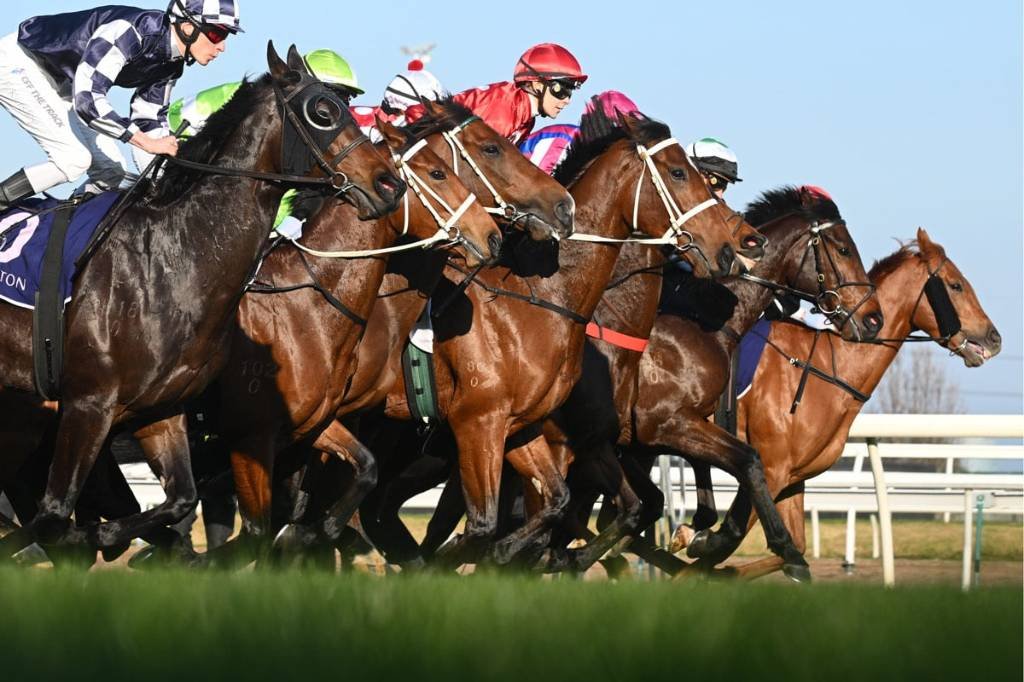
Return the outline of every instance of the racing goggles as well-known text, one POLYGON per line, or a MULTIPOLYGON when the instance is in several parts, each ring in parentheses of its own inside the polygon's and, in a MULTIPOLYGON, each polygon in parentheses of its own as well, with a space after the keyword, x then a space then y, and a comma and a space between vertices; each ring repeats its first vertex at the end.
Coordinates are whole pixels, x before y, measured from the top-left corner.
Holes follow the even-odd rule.
POLYGON ((199 29, 202 34, 213 44, 218 44, 226 40, 230 33, 228 29, 223 26, 211 24, 202 24, 199 29))
POLYGON ((565 100, 570 98, 575 90, 579 89, 581 83, 568 79, 555 79, 547 82, 549 92, 557 99, 561 100, 565 100))

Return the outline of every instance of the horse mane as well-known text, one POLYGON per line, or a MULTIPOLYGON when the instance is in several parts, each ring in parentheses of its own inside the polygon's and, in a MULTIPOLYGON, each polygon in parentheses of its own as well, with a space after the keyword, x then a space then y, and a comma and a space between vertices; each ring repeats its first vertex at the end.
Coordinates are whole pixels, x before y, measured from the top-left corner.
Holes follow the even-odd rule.
POLYGON ((900 247, 894 252, 876 261, 869 270, 868 274, 871 281, 875 281, 879 278, 884 278, 900 267, 903 263, 911 258, 918 256, 921 252, 917 240, 910 240, 905 242, 900 242, 900 247))
POLYGON ((430 109, 424 107, 424 116, 407 125, 402 129, 411 141, 416 141, 437 133, 453 129, 474 115, 471 110, 455 101, 451 94, 447 94, 435 103, 440 110, 438 114, 432 113, 430 109))
MULTIPOLYGON (((270 74, 265 74, 253 82, 245 78, 230 100, 210 116, 197 134, 180 145, 178 158, 205 164, 212 163, 242 121, 256 105, 265 89, 270 85, 270 74)), ((204 173, 167 163, 161 177, 152 184, 147 199, 154 204, 168 204, 186 194, 204 173)))
POLYGON ((792 185, 787 185, 765 191, 747 206, 744 213, 745 221, 756 228, 781 217, 792 214, 798 214, 810 221, 837 221, 842 220, 838 207, 833 201, 816 194, 809 194, 792 185), (804 202, 809 197, 809 202, 804 202))
POLYGON ((591 111, 586 113, 581 117, 579 135, 573 142, 566 157, 555 169, 553 175, 556 180, 565 187, 569 187, 578 180, 590 165, 613 144, 619 140, 630 139, 635 143, 647 146, 672 136, 668 125, 638 112, 630 115, 633 130, 631 134, 607 115, 602 107, 596 107, 591 111))

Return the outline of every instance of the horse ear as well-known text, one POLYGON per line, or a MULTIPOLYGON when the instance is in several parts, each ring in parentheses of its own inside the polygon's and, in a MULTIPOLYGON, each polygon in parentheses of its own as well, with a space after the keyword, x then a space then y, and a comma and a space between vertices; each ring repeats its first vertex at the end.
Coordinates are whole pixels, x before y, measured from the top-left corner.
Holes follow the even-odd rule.
POLYGON ((376 126, 378 130, 384 138, 389 147, 393 150, 399 149, 406 141, 405 134, 395 126, 378 116, 376 118, 376 126))
POLYGON ((275 80, 281 80, 290 69, 288 65, 281 59, 275 48, 272 40, 269 40, 267 48, 267 56, 269 72, 275 80))
POLYGON ((287 61, 288 65, 291 69, 300 73, 311 75, 305 61, 298 51, 295 45, 293 43, 288 50, 287 61))
POLYGON ((444 110, 437 102, 424 98, 421 101, 424 108, 432 118, 439 118, 444 114, 444 110))
POLYGON ((628 115, 616 109, 615 113, 618 120, 618 124, 632 140, 636 138, 636 120, 632 115, 628 115))
POLYGON ((933 245, 933 244, 926 230, 922 227, 918 227, 917 232, 917 239, 919 246, 922 250, 930 249, 933 245))

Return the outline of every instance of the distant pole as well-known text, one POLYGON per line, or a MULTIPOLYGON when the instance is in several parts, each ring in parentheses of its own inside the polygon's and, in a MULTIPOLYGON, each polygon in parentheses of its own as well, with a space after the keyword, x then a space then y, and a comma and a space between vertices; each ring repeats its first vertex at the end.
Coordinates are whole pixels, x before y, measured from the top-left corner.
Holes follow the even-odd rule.
POLYGON ((974 588, 980 586, 980 570, 982 554, 982 539, 985 499, 985 494, 978 494, 976 497, 976 521, 974 550, 973 583, 974 588))
POLYGON ((970 589, 971 577, 971 562, 972 528, 971 522, 972 506, 972 490, 964 490, 964 526, 963 549, 962 574, 961 586, 963 591, 967 591, 970 589))

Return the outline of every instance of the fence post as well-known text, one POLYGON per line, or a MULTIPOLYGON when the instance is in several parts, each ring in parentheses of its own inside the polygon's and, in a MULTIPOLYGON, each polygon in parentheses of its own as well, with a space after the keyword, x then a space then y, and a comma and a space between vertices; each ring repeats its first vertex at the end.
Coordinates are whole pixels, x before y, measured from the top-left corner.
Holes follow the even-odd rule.
POLYGON ((664 547, 670 543, 674 532, 676 519, 675 516, 675 504, 671 481, 671 461, 668 455, 660 455, 658 460, 659 466, 661 486, 664 493, 665 503, 664 513, 665 527, 664 547))
POLYGON ((856 511, 850 508, 847 513, 846 540, 843 568, 847 574, 852 574, 855 564, 855 550, 856 534, 855 530, 856 518, 856 511))
MULTIPOLYGON (((946 461, 945 473, 948 476, 952 475, 954 471, 954 457, 948 457, 946 461)), ((949 523, 951 518, 951 513, 947 511, 943 513, 943 523, 949 523)), ((947 487, 946 490, 948 491, 952 489, 947 487)))
POLYGON ((977 516, 975 533, 973 571, 973 586, 977 588, 980 584, 980 575, 982 548, 982 538, 984 518, 985 494, 978 494, 976 497, 976 512, 977 516))
POLYGON ((962 575, 961 587, 963 591, 969 591, 971 582, 972 546, 972 527, 971 523, 972 505, 972 490, 964 490, 964 519, 962 575))
POLYGON ((820 558, 820 522, 818 509, 812 506, 811 511, 812 541, 812 554, 813 558, 818 559, 820 558))
POLYGON ((883 575, 883 583, 887 586, 895 585, 894 556, 894 544, 892 530, 892 518, 888 503, 887 488, 885 482, 884 470, 876 439, 870 438, 866 441, 875 487, 878 511, 878 520, 880 528, 883 575))
POLYGON ((877 514, 870 514, 869 519, 871 524, 872 534, 872 559, 877 559, 880 557, 879 538, 879 527, 877 514))

